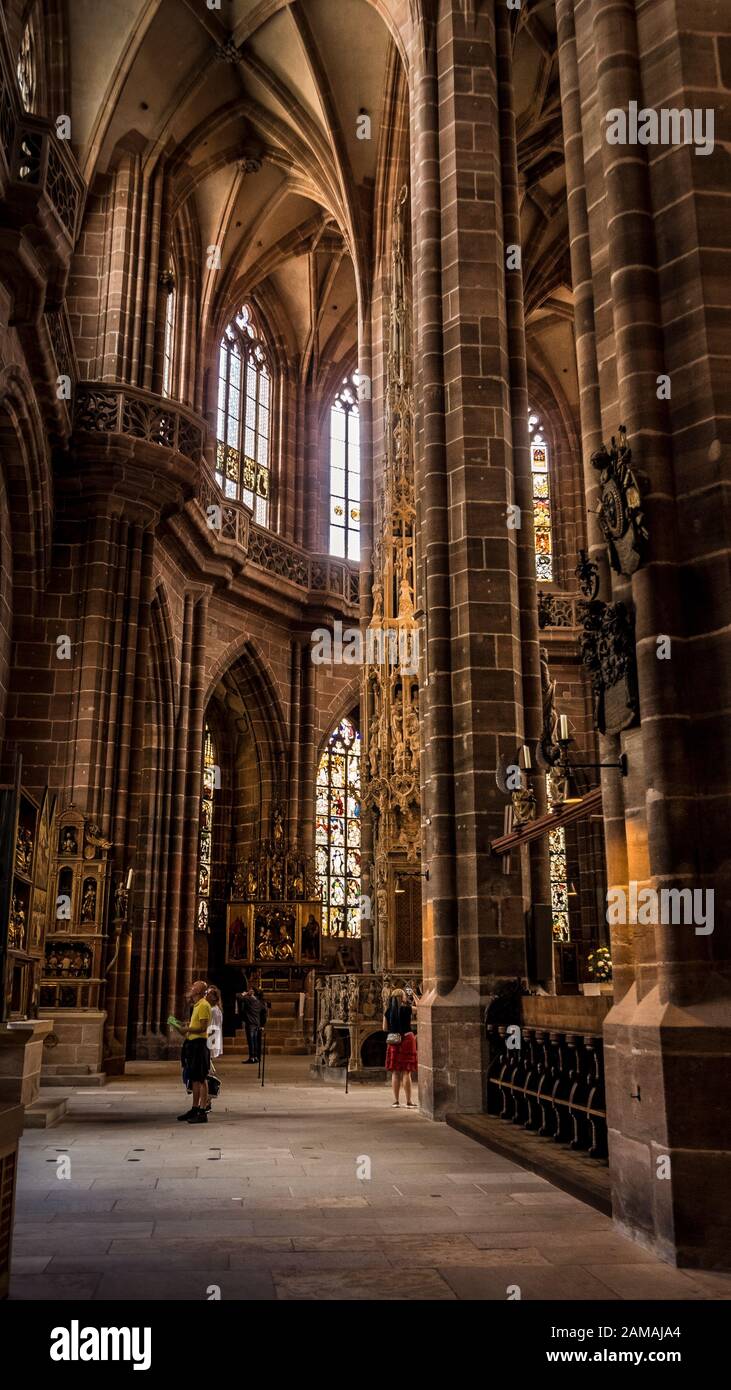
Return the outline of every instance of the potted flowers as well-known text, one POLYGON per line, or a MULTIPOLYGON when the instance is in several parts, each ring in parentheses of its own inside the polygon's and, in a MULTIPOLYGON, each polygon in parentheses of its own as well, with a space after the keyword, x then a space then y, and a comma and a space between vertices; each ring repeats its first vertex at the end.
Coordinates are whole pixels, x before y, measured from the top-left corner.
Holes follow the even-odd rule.
POLYGON ((607 992, 601 987, 609 985, 613 977, 612 959, 608 948, 604 946, 597 948, 587 956, 587 968, 593 980, 582 985, 583 993, 592 996, 607 992))

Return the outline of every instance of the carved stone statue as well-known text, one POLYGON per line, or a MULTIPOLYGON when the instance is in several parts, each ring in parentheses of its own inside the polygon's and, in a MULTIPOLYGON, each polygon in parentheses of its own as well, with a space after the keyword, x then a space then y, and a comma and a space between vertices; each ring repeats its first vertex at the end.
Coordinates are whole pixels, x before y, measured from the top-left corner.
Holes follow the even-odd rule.
POLYGON ((103 836, 98 825, 93 822, 88 822, 85 828, 84 858, 91 859, 95 857, 97 849, 105 851, 111 848, 113 842, 103 836))
POLYGON ((25 945, 25 937, 26 923, 25 912, 18 898, 14 896, 12 900, 11 910, 9 918, 9 943, 10 949, 22 950, 25 945))
POLYGON ((550 806, 559 807, 565 802, 568 791, 568 780, 561 766, 556 764, 547 774, 547 793, 550 806))
POLYGON ((88 880, 83 893, 81 918, 82 922, 94 922, 96 913, 96 900, 97 894, 96 887, 96 883, 88 880))
POLYGON ((533 787, 529 785, 519 790, 513 791, 512 796, 513 814, 515 826, 520 826, 528 823, 535 819, 536 811, 536 799, 533 787))
POLYGON ((414 615, 414 606, 412 592, 408 579, 405 577, 400 581, 399 603, 398 618, 402 620, 405 619, 413 619, 414 615))
POLYGON ((321 1053, 321 1059, 324 1065, 331 1067, 337 1067, 342 1065, 345 1059, 345 1052, 343 1043, 332 1023, 327 1023, 323 1031, 323 1045, 321 1053))
POLYGON ((33 851, 33 841, 31 833, 29 829, 20 828, 18 832, 16 843, 16 852, 15 856, 17 869, 24 874, 28 874, 31 868, 33 851))
POLYGON ((275 948, 276 958, 281 961, 290 961, 294 959, 294 945, 286 925, 282 925, 279 930, 279 940, 275 948))
POLYGON ((280 853, 284 845, 284 814, 280 807, 275 807, 272 816, 272 840, 276 851, 280 853))
POLYGON ((546 765, 550 766, 557 762, 560 756, 560 750, 557 739, 558 717, 555 706, 556 682, 551 679, 548 661, 548 652, 544 649, 540 649, 540 662, 542 697, 543 721, 541 740, 541 750, 546 765))

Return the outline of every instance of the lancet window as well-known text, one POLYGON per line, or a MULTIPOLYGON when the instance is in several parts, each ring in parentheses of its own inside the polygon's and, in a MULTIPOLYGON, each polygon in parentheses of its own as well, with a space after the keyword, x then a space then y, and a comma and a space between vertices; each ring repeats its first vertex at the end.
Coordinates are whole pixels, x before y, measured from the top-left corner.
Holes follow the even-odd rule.
POLYGON ((316 786, 316 871, 318 888, 322 901, 323 935, 360 937, 361 853, 361 738, 351 719, 343 718, 332 732, 319 764, 316 786))
POLYGON ((217 481, 227 497, 242 501, 253 510, 255 523, 265 527, 269 525, 272 382, 267 352, 248 306, 244 305, 225 331, 220 343, 216 459, 215 468, 217 481))
POLYGON ((360 463, 358 389, 358 378, 356 374, 345 378, 333 402, 330 414, 330 554, 355 561, 360 559, 360 463))
POLYGON ((539 581, 550 581, 554 579, 553 545, 549 461, 549 447, 539 414, 532 411, 529 415, 529 427, 533 497, 536 562, 536 576, 539 581))
POLYGON ((204 932, 209 930, 209 909, 211 882, 213 813, 216 784, 216 762, 215 749, 210 728, 206 724, 204 738, 201 800, 199 831, 198 899, 197 929, 204 932))

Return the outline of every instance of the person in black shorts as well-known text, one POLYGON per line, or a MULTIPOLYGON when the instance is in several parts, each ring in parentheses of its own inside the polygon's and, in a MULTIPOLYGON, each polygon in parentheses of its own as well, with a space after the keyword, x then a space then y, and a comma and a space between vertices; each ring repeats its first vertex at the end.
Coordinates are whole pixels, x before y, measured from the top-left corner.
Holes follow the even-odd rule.
POLYGON ((178 1116, 178 1120, 193 1123, 207 1123, 208 1090, 207 1081, 210 1063, 210 1054, 208 1044, 208 1033, 212 1019, 212 1009, 205 996, 207 988, 206 981, 196 980, 191 986, 189 997, 192 1009, 183 1044, 184 1063, 193 1092, 193 1106, 188 1112, 178 1116))

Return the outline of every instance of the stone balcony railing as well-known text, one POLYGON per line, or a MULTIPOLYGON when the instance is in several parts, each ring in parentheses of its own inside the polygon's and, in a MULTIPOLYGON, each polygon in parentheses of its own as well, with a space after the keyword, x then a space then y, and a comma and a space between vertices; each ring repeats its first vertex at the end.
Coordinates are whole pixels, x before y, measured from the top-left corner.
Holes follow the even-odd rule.
POLYGON ((57 137, 53 128, 46 120, 25 114, 15 122, 12 138, 6 148, 9 188, 7 196, 11 199, 16 191, 21 194, 23 210, 37 209, 38 226, 53 240, 53 229, 48 220, 50 213, 71 251, 77 239, 84 202, 85 186, 68 142, 57 137))
POLYGON ((581 624, 580 605, 582 601, 580 596, 557 590, 549 590, 542 586, 538 589, 538 617, 540 629, 555 628, 579 628, 581 624))
POLYGON ((201 461, 204 439, 204 425, 198 416, 176 403, 161 401, 160 397, 136 387, 112 383, 80 382, 76 389, 74 409, 74 430, 78 432, 125 436, 178 453, 195 462, 201 461))
POLYGON ((236 542, 246 550, 249 562, 277 578, 284 579, 304 590, 314 599, 320 596, 336 596, 349 604, 358 605, 360 593, 359 571, 353 566, 328 556, 314 556, 267 530, 254 524, 251 511, 241 503, 225 498, 211 474, 204 468, 199 486, 198 499, 210 526, 217 531, 221 539, 236 542))
MULTIPOLYGON (((348 605, 358 606, 360 593, 358 570, 347 562, 310 553, 253 523, 251 511, 244 504, 225 498, 204 460, 206 429, 204 420, 183 406, 138 388, 119 383, 81 382, 76 386, 73 419, 74 433, 80 436, 106 436, 111 443, 138 440, 144 444, 147 461, 155 463, 149 445, 167 451, 168 460, 175 452, 198 466, 198 480, 195 498, 215 539, 235 544, 243 552, 246 562, 278 580, 285 580, 303 591, 303 600, 314 602, 335 598, 348 605)), ((57 361, 64 353, 63 323, 49 325, 57 361)))
POLYGON ((3 270, 15 301, 14 316, 15 323, 34 322, 44 301, 57 304, 63 299, 71 258, 81 226, 86 188, 68 140, 59 138, 53 120, 30 114, 23 107, 5 23, 0 12, 0 197, 4 202, 0 249, 4 249, 3 270))

